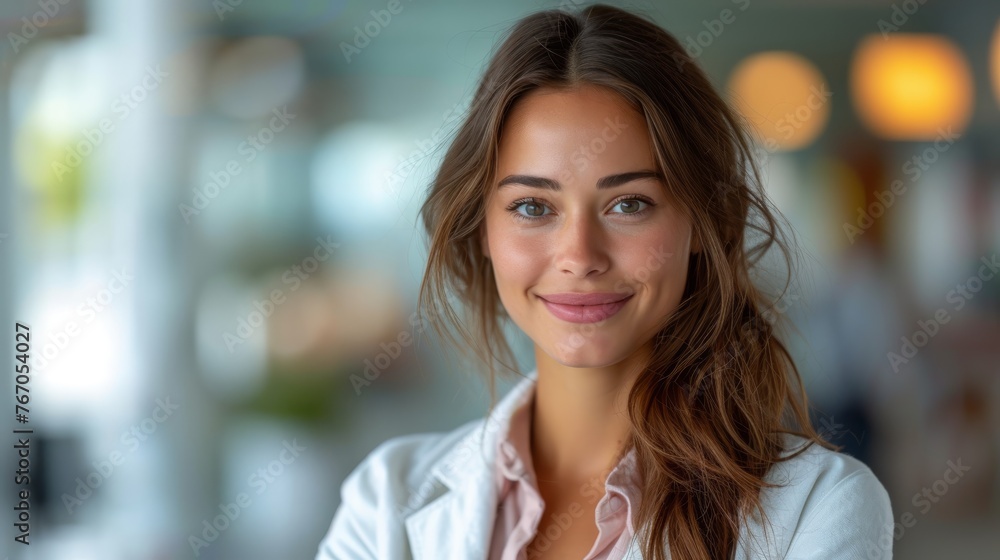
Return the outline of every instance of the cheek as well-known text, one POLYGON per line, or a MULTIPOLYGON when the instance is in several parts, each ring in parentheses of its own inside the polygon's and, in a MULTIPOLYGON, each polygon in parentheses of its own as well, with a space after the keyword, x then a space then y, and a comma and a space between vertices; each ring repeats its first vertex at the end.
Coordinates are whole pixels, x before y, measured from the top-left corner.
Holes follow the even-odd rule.
POLYGON ((515 235, 500 233, 490 248, 494 279, 501 304, 514 323, 525 332, 533 332, 530 326, 530 303, 525 295, 531 287, 537 285, 544 269, 538 245, 526 242, 515 235))
POLYGON ((545 244, 540 242, 536 239, 519 235, 512 231, 505 231, 501 228, 497 228, 489 235, 491 258, 498 288, 501 293, 507 293, 523 291, 537 280, 543 272, 547 257, 545 253, 545 244))
POLYGON ((623 256, 619 261, 626 276, 626 281, 635 285, 644 285, 661 300, 675 299, 673 292, 683 289, 683 284, 686 278, 689 246, 681 228, 664 226, 652 229, 642 235, 622 240, 618 254, 623 256))

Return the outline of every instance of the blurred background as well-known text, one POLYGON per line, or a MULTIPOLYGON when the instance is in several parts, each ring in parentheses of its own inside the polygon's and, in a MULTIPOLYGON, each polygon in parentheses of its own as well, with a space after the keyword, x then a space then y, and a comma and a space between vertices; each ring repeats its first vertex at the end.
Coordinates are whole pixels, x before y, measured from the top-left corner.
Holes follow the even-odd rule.
MULTIPOLYGON (((312 558, 337 508, 342 480, 375 445, 394 435, 451 429, 484 413, 490 395, 476 372, 455 363, 415 308, 427 248, 416 213, 445 145, 465 111, 491 49, 514 21, 541 8, 578 8, 578 2, 162 0, 9 0, 0 5, 0 241, 0 364, 31 365, 29 377, 3 376, 3 510, 0 555, 29 559, 312 558), (16 429, 30 429, 30 483, 17 483, 16 429), (17 544, 17 491, 31 494, 29 547, 17 544), (30 357, 20 360, 15 332, 30 332, 30 357), (24 423, 15 417, 15 397, 30 394, 24 423)), ((610 3, 642 12, 673 33, 752 124, 770 195, 795 228, 804 267, 778 308, 798 327, 790 343, 825 434, 872 467, 891 494, 896 518, 895 558, 1000 558, 1000 78, 1000 4, 994 1, 840 0, 724 0, 610 3)), ((530 340, 510 332, 525 371, 533 367, 530 340)))

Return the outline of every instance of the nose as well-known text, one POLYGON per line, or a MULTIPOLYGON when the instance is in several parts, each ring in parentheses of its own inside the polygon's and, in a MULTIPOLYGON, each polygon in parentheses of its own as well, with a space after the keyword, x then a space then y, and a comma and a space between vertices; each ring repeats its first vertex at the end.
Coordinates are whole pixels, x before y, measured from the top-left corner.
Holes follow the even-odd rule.
POLYGON ((576 212, 566 218, 559 229, 555 241, 555 264, 562 273, 582 278, 603 273, 607 270, 610 264, 607 235, 598 219, 587 212, 576 212))

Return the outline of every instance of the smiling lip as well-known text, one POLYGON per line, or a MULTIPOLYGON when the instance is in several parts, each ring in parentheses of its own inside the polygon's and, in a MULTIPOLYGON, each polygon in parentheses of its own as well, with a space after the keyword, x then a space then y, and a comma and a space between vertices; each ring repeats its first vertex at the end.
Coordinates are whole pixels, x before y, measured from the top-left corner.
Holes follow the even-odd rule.
POLYGON ((548 310, 557 318, 574 323, 591 323, 603 321, 620 311, 631 298, 633 294, 624 296, 620 293, 562 293, 539 296, 548 310))

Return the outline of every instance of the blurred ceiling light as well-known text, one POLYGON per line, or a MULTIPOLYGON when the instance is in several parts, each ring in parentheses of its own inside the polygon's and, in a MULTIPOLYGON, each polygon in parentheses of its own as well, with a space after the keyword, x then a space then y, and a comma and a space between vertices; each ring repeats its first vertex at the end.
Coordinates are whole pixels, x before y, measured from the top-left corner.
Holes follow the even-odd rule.
POLYGON ((851 86, 853 100, 861 119, 869 129, 883 138, 893 140, 932 140, 941 135, 940 129, 950 128, 957 134, 961 133, 969 121, 973 105, 973 85, 969 67, 961 51, 948 39, 934 34, 905 34, 895 33, 887 40, 878 34, 869 35, 859 46, 852 61, 851 86))
POLYGON ((115 407, 131 389, 129 375, 122 369, 133 361, 136 345, 135 336, 126 329, 128 302, 111 300, 106 306, 97 301, 107 279, 92 266, 84 266, 83 273, 60 267, 50 269, 64 273, 39 281, 31 298, 25 298, 25 315, 36 318, 31 326, 46 335, 36 340, 31 365, 33 389, 42 397, 41 401, 52 407, 44 410, 43 421, 70 422, 81 415, 89 417, 96 410, 108 406, 115 407))
POLYGON ((292 40, 281 37, 262 36, 242 40, 224 49, 217 58, 209 74, 209 95, 218 110, 222 113, 235 118, 252 119, 266 115, 276 108, 292 102, 301 92, 305 79, 305 63, 301 47, 292 40))
POLYGON ((769 151, 798 149, 808 146, 822 132, 829 118, 829 98, 831 94, 821 73, 811 62, 797 54, 785 51, 770 51, 756 54, 745 59, 735 68, 729 79, 728 88, 736 107, 756 130, 769 151))
POLYGON ((1000 101, 1000 20, 998 20, 996 28, 993 35, 990 58, 991 60, 990 65, 992 74, 994 91, 999 103, 1000 101))
POLYGON ((400 142, 390 131, 369 123, 356 123, 338 128, 321 141, 315 152, 311 170, 312 196, 320 229, 335 233, 338 238, 359 237, 370 238, 374 234, 383 234, 402 217, 408 202, 406 193, 391 184, 390 179, 399 162, 393 156, 398 153, 400 142))
POLYGON ((108 79, 112 72, 113 55, 107 43, 95 37, 87 37, 50 43, 42 48, 30 51, 16 68, 12 81, 12 98, 18 97, 20 109, 13 114, 28 115, 46 136, 76 138, 84 127, 91 126, 102 117, 114 117, 111 107, 115 99, 113 87, 108 79))
POLYGON ((22 182, 42 195, 38 209, 45 225, 63 224, 78 219, 84 203, 85 171, 93 160, 88 156, 99 149, 108 135, 98 127, 102 124, 113 126, 118 122, 115 95, 117 85, 114 79, 113 54, 106 41, 89 36, 85 38, 48 42, 26 52, 17 61, 12 72, 10 113, 12 121, 14 169, 22 182))

